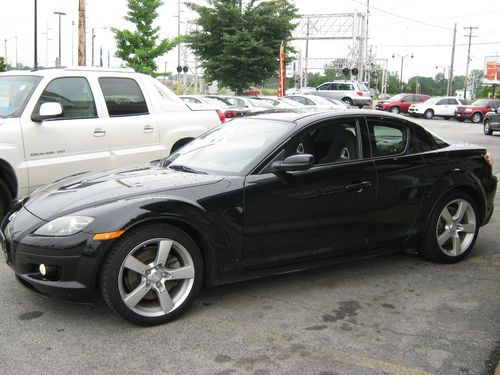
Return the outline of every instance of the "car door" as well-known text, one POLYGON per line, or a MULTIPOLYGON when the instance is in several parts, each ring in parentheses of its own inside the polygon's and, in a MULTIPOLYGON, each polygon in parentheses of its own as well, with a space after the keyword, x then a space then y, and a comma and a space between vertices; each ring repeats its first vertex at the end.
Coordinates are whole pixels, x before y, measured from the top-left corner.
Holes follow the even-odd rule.
POLYGON ((370 229, 370 243, 377 247, 397 241, 404 241, 410 233, 421 205, 425 190, 427 174, 424 160, 418 148, 413 131, 406 121, 379 117, 368 117, 367 120, 378 183, 378 187, 376 199, 377 203, 373 213, 373 223, 370 229))
POLYGON ((366 248, 371 225, 371 217, 376 195, 377 183, 373 160, 368 157, 369 149, 363 146, 362 138, 367 138, 366 129, 361 122, 361 117, 352 117, 340 120, 332 119, 310 126, 292 138, 278 150, 266 168, 256 174, 248 176, 245 183, 244 202, 244 254, 246 267, 255 268, 361 251, 366 248), (316 162, 312 168, 302 171, 273 173, 269 166, 272 162, 297 153, 313 154, 316 162))
POLYGON ((449 112, 448 104, 448 100, 447 98, 443 98, 439 100, 438 100, 433 107, 434 113, 434 115, 442 116, 445 115, 449 112))
POLYGON ((445 107, 446 113, 445 113, 442 115, 449 116, 454 116, 455 111, 459 105, 462 105, 458 99, 454 98, 448 98, 447 100, 447 104, 445 107))
POLYGON ((103 95, 108 114, 104 122, 106 126, 111 149, 111 164, 113 168, 148 162, 160 159, 163 147, 160 143, 159 132, 159 127, 150 111, 148 104, 139 84, 135 79, 127 77, 99 77, 98 81, 103 95))
POLYGON ((111 163, 107 130, 98 117, 93 93, 88 81, 85 77, 70 76, 56 78, 47 83, 41 94, 36 100, 33 110, 25 111, 22 117, 22 128, 25 151, 26 166, 28 170, 29 193, 43 185, 72 174, 109 168, 111 163), (32 120, 33 115, 39 114, 41 105, 48 102, 56 102, 61 104, 63 111, 62 115, 56 118, 39 122, 32 120))

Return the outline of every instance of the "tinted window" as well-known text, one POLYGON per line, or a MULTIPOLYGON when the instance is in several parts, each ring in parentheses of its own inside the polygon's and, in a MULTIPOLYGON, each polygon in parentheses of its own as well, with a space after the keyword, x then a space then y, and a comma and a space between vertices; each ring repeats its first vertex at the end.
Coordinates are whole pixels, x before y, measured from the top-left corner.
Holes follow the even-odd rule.
POLYGON ((318 90, 332 90, 332 84, 322 84, 324 85, 320 85, 318 88, 318 90))
POLYGON ((143 95, 136 81, 128 78, 99 78, 99 82, 104 96, 110 117, 147 114, 149 112, 143 95))
POLYGON ((438 105, 446 105, 448 104, 448 100, 446 99, 442 99, 440 100, 435 104, 438 105))
POLYGON ((409 129, 405 125, 398 123, 390 123, 383 120, 369 120, 370 129, 373 134, 372 141, 373 156, 378 156, 395 155, 403 153, 405 151, 408 139, 409 129))
POLYGON ((178 151, 167 158, 162 164, 173 169, 183 169, 187 167, 200 172, 228 175, 240 175, 271 150, 279 144, 294 125, 284 121, 249 119, 236 119, 231 122, 231 126, 217 127, 194 140, 178 151))
POLYGON ((57 102, 61 104, 63 108, 63 115, 57 119, 86 118, 95 118, 97 115, 94 99, 88 81, 82 77, 65 77, 54 79, 47 85, 38 102, 35 110, 38 111, 42 103, 49 102, 57 102))

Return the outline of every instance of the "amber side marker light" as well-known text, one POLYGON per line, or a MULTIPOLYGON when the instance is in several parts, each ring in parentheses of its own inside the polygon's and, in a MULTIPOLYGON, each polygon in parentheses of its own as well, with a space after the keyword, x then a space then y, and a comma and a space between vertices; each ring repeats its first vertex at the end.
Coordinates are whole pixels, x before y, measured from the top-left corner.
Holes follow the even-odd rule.
POLYGON ((126 230, 122 230, 114 232, 101 233, 95 234, 92 238, 93 240, 98 241, 108 240, 115 239, 121 236, 125 231, 126 230))

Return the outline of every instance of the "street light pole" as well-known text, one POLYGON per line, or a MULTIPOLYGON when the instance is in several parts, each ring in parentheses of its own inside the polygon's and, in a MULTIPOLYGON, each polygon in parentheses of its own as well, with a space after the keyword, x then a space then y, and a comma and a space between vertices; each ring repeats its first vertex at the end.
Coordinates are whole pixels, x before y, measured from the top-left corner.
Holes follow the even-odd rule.
POLYGON ((38 68, 37 57, 37 0, 34 0, 34 70, 37 70, 38 68))
POLYGON ((7 52, 7 40, 5 37, 4 42, 4 54, 5 64, 8 65, 7 52))
POLYGON ((402 94, 403 90, 403 69, 404 59, 409 56, 412 58, 414 57, 413 54, 414 53, 410 53, 405 55, 394 54, 393 52, 392 58, 394 58, 397 56, 401 58, 400 78, 400 91, 402 94))
POLYGON ((66 13, 60 12, 53 12, 53 13, 58 15, 59 34, 58 47, 58 60, 56 66, 59 67, 61 66, 61 16, 66 15, 66 13))

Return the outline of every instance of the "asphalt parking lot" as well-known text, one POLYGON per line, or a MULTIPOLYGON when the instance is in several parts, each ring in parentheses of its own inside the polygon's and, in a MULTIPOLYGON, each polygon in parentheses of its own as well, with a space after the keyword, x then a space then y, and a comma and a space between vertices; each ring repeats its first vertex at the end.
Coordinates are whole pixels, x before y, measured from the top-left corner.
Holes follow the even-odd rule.
MULTIPOLYGON (((7 264, 0 263, 0 361, 2 374, 261 374, 347 374, 493 374, 500 356, 500 199, 497 193, 497 209, 488 225, 482 228, 473 252, 465 261, 454 265, 434 264, 419 257, 399 254, 203 290, 191 309, 174 322, 159 327, 143 328, 133 326, 115 316, 100 302, 93 306, 74 305, 43 299, 33 295, 17 284, 7 264)), ((500 177, 500 133, 485 137, 480 125, 441 120, 417 120, 448 140, 471 142, 487 147, 495 160, 494 172, 500 177)))

